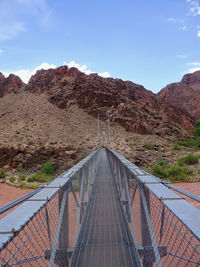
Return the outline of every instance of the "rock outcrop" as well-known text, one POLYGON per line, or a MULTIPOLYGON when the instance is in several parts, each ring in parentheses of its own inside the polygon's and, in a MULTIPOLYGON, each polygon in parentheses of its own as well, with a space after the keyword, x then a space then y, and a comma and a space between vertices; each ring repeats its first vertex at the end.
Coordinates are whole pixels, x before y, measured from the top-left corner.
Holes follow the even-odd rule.
POLYGON ((183 128, 191 133, 194 127, 194 120, 188 113, 177 107, 175 107, 162 99, 157 98, 155 94, 147 90, 142 86, 128 81, 124 81, 120 79, 107 78, 103 78, 95 74, 86 75, 75 68, 69 68, 66 66, 62 66, 56 69, 42 70, 38 71, 30 80, 25 89, 35 94, 45 94, 50 102, 57 105, 60 108, 66 108, 72 104, 78 104, 81 108, 85 110, 90 114, 97 116, 97 114, 109 114, 112 120, 119 123, 127 129, 133 132, 143 134, 157 134, 162 136, 169 135, 183 135, 183 128))
POLYGON ((169 103, 186 111, 195 119, 199 119, 200 117, 200 104, 199 106, 200 100, 200 71, 196 71, 196 72, 191 74, 187 74, 182 78, 181 82, 173 83, 168 85, 164 88, 158 93, 158 97, 159 99, 169 103))
POLYGON ((6 78, 0 71, 0 98, 10 93, 15 92, 16 92, 24 85, 21 79, 17 76, 13 74, 11 74, 6 78))

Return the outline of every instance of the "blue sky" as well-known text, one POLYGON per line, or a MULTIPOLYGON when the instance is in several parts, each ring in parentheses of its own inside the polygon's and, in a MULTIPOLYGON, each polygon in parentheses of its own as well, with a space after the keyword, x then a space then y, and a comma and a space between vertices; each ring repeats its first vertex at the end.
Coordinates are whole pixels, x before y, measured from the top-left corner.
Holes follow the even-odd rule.
POLYGON ((0 71, 7 75, 13 72, 17 74, 25 81, 38 69, 42 68, 57 67, 64 64, 77 67, 87 73, 96 72, 105 77, 121 78, 141 84, 147 89, 157 92, 167 84, 181 80, 182 76, 186 73, 200 69, 200 0, 169 0, 163 1, 153 0, 76 0, 72 1, 64 0, 0 0, 0 71))

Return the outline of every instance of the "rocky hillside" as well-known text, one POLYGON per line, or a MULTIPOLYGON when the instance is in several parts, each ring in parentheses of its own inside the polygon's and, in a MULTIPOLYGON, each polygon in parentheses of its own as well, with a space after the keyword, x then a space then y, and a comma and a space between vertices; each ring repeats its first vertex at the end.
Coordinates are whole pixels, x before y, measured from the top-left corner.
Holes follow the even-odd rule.
POLYGON ((17 76, 13 74, 10 74, 9 77, 5 78, 5 77, 0 71, 0 98, 8 94, 13 92, 17 92, 20 88, 22 88, 24 84, 21 79, 17 76))
POLYGON ((44 70, 38 71, 30 80, 25 90, 35 94, 45 94, 50 102, 57 105, 60 108, 68 108, 71 104, 76 104, 87 112, 97 117, 97 114, 110 114, 111 120, 118 123, 128 130, 134 133, 145 134, 156 134, 162 136, 170 135, 183 136, 184 132, 183 129, 189 132, 193 131, 194 123, 194 119, 186 112, 184 110, 167 103, 164 101, 159 99, 150 91, 146 90, 143 86, 127 81, 123 81, 119 79, 103 78, 95 74, 86 75, 75 68, 70 69, 66 66, 63 66, 56 69, 44 70))
POLYGON ((190 114, 193 118, 198 119, 200 118, 200 104, 199 106, 200 100, 200 71, 197 71, 191 74, 187 74, 182 78, 181 82, 173 83, 168 85, 159 92, 158 97, 159 99, 169 103, 186 111, 190 114))
MULTIPOLYGON (((97 137, 97 114, 110 114, 111 120, 111 139, 114 149, 128 157, 139 166, 146 167, 156 162, 158 158, 166 153, 169 141, 184 137, 187 131, 192 132, 194 124, 194 119, 189 113, 157 96, 140 85, 127 81, 123 81, 119 79, 103 78, 95 74, 86 75, 74 68, 69 69, 66 65, 56 69, 40 70, 32 77, 26 87, 17 76, 11 75, 7 78, 0 74, 0 167, 13 168, 20 166, 39 169, 44 162, 52 160, 56 163, 60 171, 65 170, 85 155, 85 151, 94 149, 97 137), (153 150, 146 150, 143 145, 151 142, 153 150)), ((101 120, 101 126, 105 142, 107 137, 106 120, 101 120)))

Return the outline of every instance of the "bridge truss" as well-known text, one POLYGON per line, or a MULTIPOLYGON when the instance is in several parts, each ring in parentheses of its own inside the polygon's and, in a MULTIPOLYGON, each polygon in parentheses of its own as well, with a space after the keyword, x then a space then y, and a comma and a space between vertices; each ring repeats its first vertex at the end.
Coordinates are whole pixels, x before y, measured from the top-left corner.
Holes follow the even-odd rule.
POLYGON ((155 177, 136 166, 119 154, 112 150, 99 148, 72 168, 39 190, 0 209, 0 214, 22 202, 24 202, 0 221, 0 266, 124 266, 200 266, 200 211, 185 200, 184 194, 200 202, 200 198, 177 188, 166 182, 155 177), (182 194, 177 195, 174 190, 182 194))

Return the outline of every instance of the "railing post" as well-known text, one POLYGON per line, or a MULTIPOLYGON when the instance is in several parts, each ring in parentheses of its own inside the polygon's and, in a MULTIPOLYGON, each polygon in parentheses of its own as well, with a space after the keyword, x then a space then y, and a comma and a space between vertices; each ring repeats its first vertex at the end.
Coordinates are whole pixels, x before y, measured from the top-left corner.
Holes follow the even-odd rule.
MULTIPOLYGON (((60 255, 60 259, 58 265, 59 267, 63 266, 63 262, 66 262, 66 266, 68 266, 67 257, 67 252, 69 245, 69 235, 68 218, 68 191, 67 193, 66 202, 65 204, 63 216, 61 226, 59 238, 59 250, 66 252, 61 254, 60 255)), ((65 188, 63 189, 61 189, 59 193, 59 213, 60 215, 61 206, 64 193, 64 190, 68 190, 65 188)))
MULTIPOLYGON (((148 250, 145 250, 145 248, 152 247, 152 243, 148 225, 146 215, 145 217, 145 212, 143 203, 142 198, 140 193, 140 205, 141 223, 142 242, 142 243, 144 251, 143 266, 146 267, 144 266, 152 267, 153 265, 154 260, 152 256, 152 253, 148 253, 148 250)), ((146 201, 149 213, 150 215, 150 206, 149 191, 148 189, 143 186, 145 185, 139 185, 143 190, 145 194, 146 201)))

